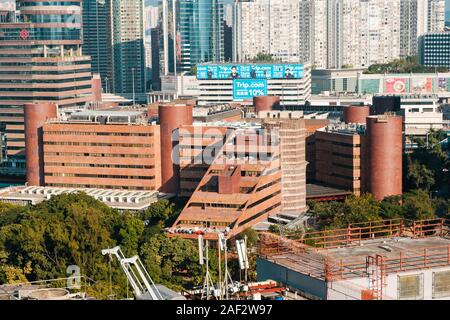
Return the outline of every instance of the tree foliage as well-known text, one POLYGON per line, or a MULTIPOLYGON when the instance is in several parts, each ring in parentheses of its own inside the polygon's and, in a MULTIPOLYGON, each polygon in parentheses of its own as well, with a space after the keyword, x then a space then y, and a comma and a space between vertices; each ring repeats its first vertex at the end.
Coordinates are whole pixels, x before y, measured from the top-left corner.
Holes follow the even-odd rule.
POLYGON ((442 72, 446 72, 449 70, 444 67, 433 68, 435 67, 427 67, 420 64, 418 56, 410 56, 404 58, 396 59, 388 63, 382 64, 373 64, 366 70, 362 73, 368 74, 399 73, 427 73, 442 72))
POLYGON ((445 216, 449 205, 447 200, 441 200, 431 199, 427 191, 418 189, 405 193, 401 196, 394 196, 388 197, 380 201, 375 200, 370 194, 365 194, 359 197, 353 196, 348 197, 344 202, 317 202, 312 204, 313 211, 317 220, 319 229, 327 229, 344 228, 349 224, 354 223, 374 221, 384 219, 403 218, 412 220, 427 219, 436 217, 436 211, 441 212, 441 216, 445 216))
POLYGON ((251 62, 272 62, 276 61, 271 54, 267 53, 259 52, 252 60, 251 58, 251 62))
MULTIPOLYGON (((119 212, 83 193, 57 195, 35 206, 21 207, 0 203, 0 284, 52 279, 68 277, 67 267, 71 265, 80 266, 80 274, 94 280, 87 292, 97 297, 105 299, 110 296, 112 290, 116 297, 125 297, 127 290, 127 280, 116 259, 109 259, 101 254, 101 250, 119 245, 126 256, 139 254, 144 260, 150 274, 155 280, 173 287, 189 284, 199 284, 201 277, 201 268, 198 263, 198 254, 195 242, 176 238, 169 238, 162 234, 162 227, 177 215, 179 208, 167 200, 156 202, 140 215, 127 212, 119 212)), ((212 254, 212 263, 214 263, 214 254, 212 254)))
POLYGON ((406 155, 405 160, 405 179, 404 183, 406 191, 416 189, 422 189, 426 191, 433 191, 439 196, 449 198, 449 192, 448 188, 450 179, 449 156, 448 150, 444 150, 443 146, 440 142, 444 140, 447 136, 443 130, 431 131, 428 135, 428 139, 424 138, 415 138, 418 147, 411 153, 406 155))

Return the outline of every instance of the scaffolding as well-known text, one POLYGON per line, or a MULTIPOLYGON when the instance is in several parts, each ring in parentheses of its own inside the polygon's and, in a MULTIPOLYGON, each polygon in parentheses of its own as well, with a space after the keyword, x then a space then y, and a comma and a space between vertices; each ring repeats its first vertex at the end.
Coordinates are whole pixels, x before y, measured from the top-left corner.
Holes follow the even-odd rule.
POLYGON ((439 267, 450 265, 450 243, 444 240, 450 239, 450 219, 431 219, 415 221, 411 221, 404 219, 392 219, 364 223, 350 224, 346 228, 306 233, 300 235, 292 235, 284 236, 268 233, 261 233, 259 250, 261 256, 272 261, 278 262, 294 270, 318 279, 330 282, 362 277, 367 277, 369 281, 369 290, 374 299, 383 299, 384 294, 383 289, 386 285, 386 278, 389 274, 406 271, 439 267), (425 246, 428 242, 422 241, 425 245, 418 247, 411 246, 405 249, 391 251, 388 245, 382 245, 386 240, 407 239, 409 238, 427 240, 424 238, 436 239, 437 246, 425 246), (380 248, 377 253, 361 255, 356 254, 344 255, 335 254, 339 249, 350 247, 364 247, 368 244, 380 248), (379 250, 387 252, 381 254, 379 250))

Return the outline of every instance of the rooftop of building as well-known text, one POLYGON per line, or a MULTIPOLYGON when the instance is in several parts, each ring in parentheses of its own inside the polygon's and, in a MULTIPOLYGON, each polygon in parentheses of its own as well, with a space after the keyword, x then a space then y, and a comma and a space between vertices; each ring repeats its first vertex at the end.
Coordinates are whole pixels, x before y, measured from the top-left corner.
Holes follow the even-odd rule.
POLYGON ((352 194, 352 192, 348 190, 346 190, 315 184, 306 184, 306 197, 308 200, 311 199, 321 199, 319 198, 327 199, 334 198, 332 199, 340 198, 344 198, 347 196, 352 194))
POLYGON ((193 115, 196 116, 201 116, 214 114, 224 112, 231 110, 235 110, 241 105, 236 103, 233 104, 229 103, 226 103, 222 104, 217 104, 209 106, 201 107, 197 107, 193 108, 193 115))
POLYGON ((244 65, 302 65, 306 66, 310 64, 304 63, 291 63, 285 62, 271 61, 273 62, 267 61, 262 61, 260 62, 209 62, 199 63, 198 66, 209 65, 223 65, 227 66, 244 65))
POLYGON ((144 125, 148 124, 148 120, 146 110, 130 109, 126 109, 122 107, 116 107, 116 108, 104 110, 76 110, 71 113, 62 114, 58 119, 49 119, 47 123, 77 123, 100 124, 111 124, 144 125))
POLYGON ((161 199, 167 198, 171 196, 157 191, 124 190, 112 189, 79 188, 45 187, 21 186, 14 186, 0 189, 0 202, 8 202, 22 205, 33 204, 33 205, 49 199, 53 196, 65 193, 70 193, 83 192, 96 199, 103 202, 110 207, 121 210, 142 210, 146 208, 151 204, 161 199))
POLYGON ((331 281, 370 276, 372 264, 382 268, 386 274, 436 267, 450 266, 450 220, 437 218, 433 219, 414 221, 403 219, 382 220, 363 223, 348 224, 347 228, 311 232, 298 236, 290 236, 284 237, 269 233, 261 234, 260 254, 263 258, 309 276, 323 280, 331 281))
POLYGON ((334 123, 319 129, 317 131, 340 134, 345 135, 352 135, 361 134, 365 132, 365 130, 366 126, 364 124, 360 124, 350 123, 349 124, 342 122, 338 123, 334 123))
MULTIPOLYGON (((225 127, 235 129, 260 129, 261 125, 260 121, 246 121, 240 120, 242 121, 218 121, 206 122, 194 121, 193 124, 195 126, 199 126, 218 127, 225 127)), ((254 120, 256 119, 251 119, 254 120)))

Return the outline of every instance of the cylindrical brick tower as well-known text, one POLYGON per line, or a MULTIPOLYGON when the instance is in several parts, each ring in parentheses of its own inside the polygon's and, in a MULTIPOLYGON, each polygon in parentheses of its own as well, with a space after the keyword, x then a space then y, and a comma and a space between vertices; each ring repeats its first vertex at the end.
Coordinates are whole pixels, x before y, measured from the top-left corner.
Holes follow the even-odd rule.
POLYGON ((95 102, 101 102, 102 100, 102 88, 101 79, 99 74, 93 74, 92 79, 92 101, 95 102))
POLYGON ((371 116, 367 117, 367 127, 364 140, 363 153, 366 157, 365 162, 365 167, 363 171, 365 183, 365 191, 372 193, 376 199, 381 200, 387 196, 402 194, 402 154, 403 150, 402 123, 402 116, 380 115, 378 116, 371 116))
POLYGON ((274 107, 279 107, 280 103, 280 97, 278 96, 255 96, 257 97, 253 97, 253 104, 257 113, 261 111, 270 111, 274 109, 274 107))
POLYGON ((370 114, 370 110, 369 106, 361 106, 353 105, 351 106, 344 106, 343 109, 343 121, 346 123, 353 123, 364 124, 366 123, 366 119, 370 114))
POLYGON ((192 125, 193 121, 192 109, 192 105, 172 103, 160 104, 158 110, 160 126, 161 146, 161 192, 178 194, 179 186, 179 166, 177 161, 174 162, 174 159, 178 159, 178 155, 176 151, 174 154, 175 147, 178 143, 178 138, 176 131, 180 126, 187 125, 192 125))
POLYGON ((43 166, 44 162, 43 155, 43 141, 42 128, 45 122, 49 118, 57 118, 57 107, 55 104, 47 103, 30 103, 24 105, 25 141, 26 165, 27 184, 31 186, 44 186, 44 177, 43 166))

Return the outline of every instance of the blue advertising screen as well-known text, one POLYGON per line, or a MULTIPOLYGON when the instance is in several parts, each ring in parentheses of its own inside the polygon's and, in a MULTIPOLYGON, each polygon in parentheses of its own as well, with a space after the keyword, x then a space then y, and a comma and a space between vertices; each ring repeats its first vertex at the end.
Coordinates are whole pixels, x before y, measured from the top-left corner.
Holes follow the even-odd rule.
POLYGON ((197 65, 197 79, 253 79, 299 79, 303 78, 304 68, 303 64, 253 64, 217 65, 210 64, 206 65, 197 65))
POLYGON ((256 96, 267 96, 267 79, 233 79, 233 100, 238 101, 242 101, 247 99, 251 99, 256 96))

